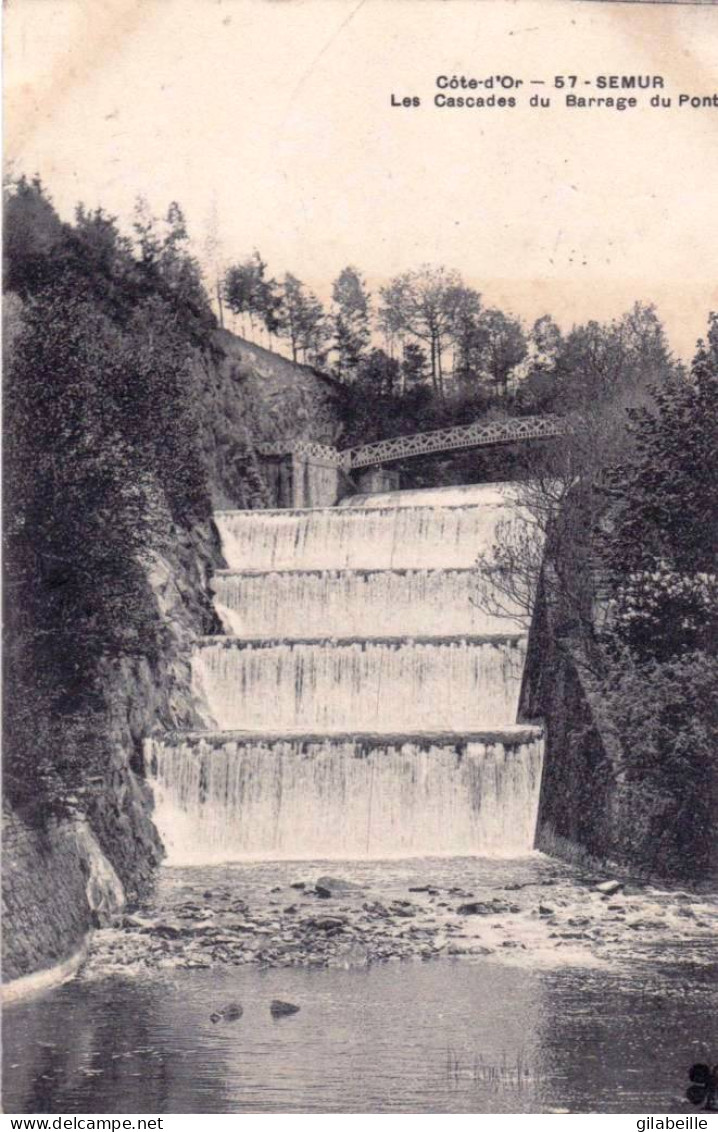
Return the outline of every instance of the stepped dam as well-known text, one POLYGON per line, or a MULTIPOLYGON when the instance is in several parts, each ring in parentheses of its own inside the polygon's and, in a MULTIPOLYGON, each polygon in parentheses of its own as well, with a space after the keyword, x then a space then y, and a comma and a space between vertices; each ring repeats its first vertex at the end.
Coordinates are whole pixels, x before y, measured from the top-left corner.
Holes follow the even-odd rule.
POLYGON ((353 496, 344 505, 295 511, 224 511, 215 515, 228 568, 214 578, 215 601, 226 635, 202 639, 193 656, 193 686, 206 718, 206 731, 155 736, 146 743, 147 771, 155 795, 156 819, 171 864, 204 864, 257 859, 377 859, 419 856, 521 856, 533 847, 542 761, 541 730, 515 724, 526 644, 521 615, 490 615, 476 602, 476 556, 492 547, 500 519, 517 515, 516 491, 510 484, 353 496))
MULTIPOLYGON (((497 1112, 672 1111, 693 1057, 707 1061, 715 1045, 715 897, 626 884, 534 851, 544 757, 542 731, 516 721, 533 673, 519 609, 494 617, 475 598, 487 584, 474 563, 518 516, 510 485, 356 496, 345 505, 309 510, 217 513, 226 568, 214 576, 215 603, 224 632, 195 642, 192 680, 200 728, 154 734, 145 741, 145 770, 155 798, 154 817, 171 867, 160 869, 151 899, 96 933, 77 979, 36 1001, 16 1005, 4 1032, 4 1102, 11 1111, 108 1112, 497 1112), (274 1018, 272 1000, 294 1004, 290 1016, 274 1018)), ((565 801, 578 807, 580 782, 569 778, 565 801)))

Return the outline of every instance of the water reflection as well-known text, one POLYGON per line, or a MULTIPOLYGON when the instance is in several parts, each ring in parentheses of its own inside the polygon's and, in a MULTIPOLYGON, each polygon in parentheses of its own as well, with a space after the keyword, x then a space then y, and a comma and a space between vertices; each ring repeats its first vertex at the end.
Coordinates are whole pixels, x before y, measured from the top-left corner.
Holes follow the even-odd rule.
POLYGON ((709 987, 668 971, 658 984, 577 969, 543 971, 449 960, 429 963, 413 962, 353 970, 263 970, 244 968, 153 974, 147 981, 111 980, 72 983, 41 999, 6 1011, 3 1049, 5 1110, 11 1112, 114 1113, 137 1112, 530 1112, 551 1110, 636 1112, 683 1111, 686 1067, 716 1050, 715 996, 709 987), (212 1024, 210 1013, 230 1001, 241 1001, 245 1015, 235 1022, 212 1024), (269 1004, 276 997, 300 1004, 300 1013, 280 1020, 271 1018, 269 1004))

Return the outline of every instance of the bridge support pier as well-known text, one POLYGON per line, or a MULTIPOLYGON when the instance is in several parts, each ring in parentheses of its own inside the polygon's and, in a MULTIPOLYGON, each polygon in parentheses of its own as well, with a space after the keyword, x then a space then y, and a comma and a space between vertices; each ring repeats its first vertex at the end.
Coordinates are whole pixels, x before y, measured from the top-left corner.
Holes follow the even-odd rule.
POLYGON ((399 490, 400 484, 400 472, 396 469, 392 469, 381 467, 370 467, 358 473, 353 477, 359 493, 374 493, 394 491, 399 490))
POLYGON ((341 496, 347 494, 345 483, 347 477, 336 463, 326 463, 302 453, 290 452, 280 456, 261 457, 262 473, 269 490, 273 506, 282 509, 295 509, 336 505, 341 496))

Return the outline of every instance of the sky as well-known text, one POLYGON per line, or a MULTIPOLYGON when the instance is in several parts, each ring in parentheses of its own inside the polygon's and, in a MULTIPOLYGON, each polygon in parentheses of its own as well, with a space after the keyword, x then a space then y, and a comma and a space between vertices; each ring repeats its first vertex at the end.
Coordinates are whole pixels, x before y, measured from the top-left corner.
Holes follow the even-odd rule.
POLYGON ((567 109, 553 76, 577 74, 580 93, 602 96, 594 81, 599 74, 662 74, 670 96, 718 94, 718 6, 587 2, 583 0, 5 0, 5 154, 15 172, 40 173, 61 215, 69 219, 76 202, 103 207, 127 226, 138 193, 159 213, 179 199, 199 248, 214 209, 226 261, 236 261, 259 249, 275 275, 290 270, 326 298, 338 271, 351 262, 377 287, 399 272, 430 262, 456 268, 490 305, 499 305, 528 321, 550 312, 565 329, 575 322, 618 316, 636 300, 656 303, 676 353, 688 358, 718 300, 718 210, 718 108, 567 109), (552 97, 551 109, 531 109, 522 90, 517 108, 451 109, 434 107, 437 76, 493 74, 545 80, 532 91, 552 97), (421 107, 392 107, 391 96, 419 96, 421 107))

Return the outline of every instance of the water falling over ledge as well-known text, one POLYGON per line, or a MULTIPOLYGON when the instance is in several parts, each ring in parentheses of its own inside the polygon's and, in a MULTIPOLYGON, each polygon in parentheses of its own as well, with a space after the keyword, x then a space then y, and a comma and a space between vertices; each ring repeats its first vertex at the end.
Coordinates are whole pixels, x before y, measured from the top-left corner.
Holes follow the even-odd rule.
POLYGON ((209 639, 194 653, 193 668, 197 694, 203 696, 220 729, 280 729, 301 732, 314 728, 330 730, 476 730, 501 726, 516 718, 526 642, 519 636, 494 639, 305 641, 244 643, 228 638, 216 642, 209 639))
POLYGON ((230 569, 248 571, 291 571, 321 569, 467 568, 473 566, 478 552, 491 546, 498 521, 506 517, 506 506, 492 503, 487 505, 381 507, 377 508, 328 508, 298 511, 251 511, 217 512, 215 519, 221 535, 225 559, 230 569))
POLYGON ((216 863, 257 858, 271 859, 390 858, 457 855, 514 856, 529 853, 533 844, 542 756, 541 733, 526 731, 502 736, 385 738, 327 737, 182 738, 147 742, 146 759, 157 804, 157 823, 172 865, 216 863))
POLYGON ((227 570, 216 573, 213 583, 216 608, 228 633, 246 639, 328 637, 346 638, 366 636, 369 624, 374 639, 388 637, 437 637, 524 632, 521 622, 487 613, 476 601, 477 576, 474 569, 400 570, 328 570, 271 572, 258 574, 227 570), (371 616, 374 610, 381 611, 381 617, 371 616))
POLYGON ((201 864, 249 859, 384 858, 466 855, 516 856, 533 849, 544 741, 539 730, 515 726, 526 645, 524 624, 518 617, 490 615, 475 603, 476 557, 494 544, 501 520, 518 514, 511 484, 357 498, 345 507, 276 512, 219 512, 216 517, 228 567, 214 578, 215 603, 228 635, 198 641, 192 664, 197 701, 206 703, 217 731, 152 738, 146 749, 147 768, 156 803, 156 820, 172 864, 201 864))

